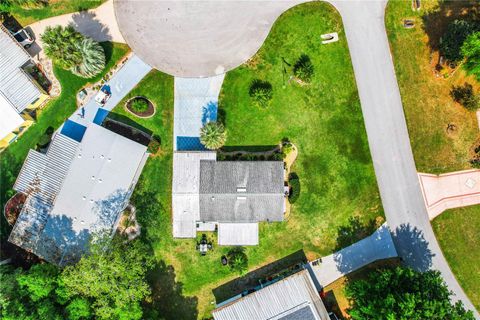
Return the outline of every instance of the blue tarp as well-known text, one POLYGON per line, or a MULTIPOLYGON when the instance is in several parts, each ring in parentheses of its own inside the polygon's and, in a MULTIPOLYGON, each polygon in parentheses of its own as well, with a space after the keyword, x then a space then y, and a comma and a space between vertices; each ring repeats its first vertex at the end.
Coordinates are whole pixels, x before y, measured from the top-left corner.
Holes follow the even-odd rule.
POLYGON ((87 128, 86 127, 75 122, 70 120, 67 120, 64 124, 62 128, 60 133, 66 136, 79 142, 81 142, 82 139, 87 128))
POLYGON ((107 116, 109 112, 109 111, 102 108, 99 108, 93 120, 93 124, 94 123, 98 125, 102 125, 102 124, 104 120, 107 116))

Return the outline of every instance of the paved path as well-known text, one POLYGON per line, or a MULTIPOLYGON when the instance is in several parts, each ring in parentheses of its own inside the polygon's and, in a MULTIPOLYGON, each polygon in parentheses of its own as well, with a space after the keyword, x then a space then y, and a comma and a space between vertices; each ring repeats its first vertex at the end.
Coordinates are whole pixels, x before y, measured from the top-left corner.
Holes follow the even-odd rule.
POLYGON ((430 220, 432 220, 444 211, 448 209, 462 207, 476 204, 480 204, 480 170, 469 170, 454 172, 439 175, 420 173, 418 174, 422 192, 430 220))
POLYGON ((205 150, 199 139, 201 127, 206 123, 217 119, 218 98, 224 78, 224 74, 207 78, 181 78, 175 77, 174 82, 174 150, 186 151, 187 150, 196 150, 198 151, 205 150))
POLYGON ((330 284, 336 280, 375 261, 383 259, 393 258, 398 256, 387 224, 385 223, 370 236, 331 255, 322 258, 316 261, 309 263, 308 268, 318 288, 320 289, 330 284))
MULTIPOLYGON (((419 270, 435 269, 440 270, 449 287, 455 294, 454 298, 460 299, 468 309, 475 310, 472 304, 456 280, 441 251, 431 227, 423 199, 415 166, 401 100, 384 24, 386 0, 378 1, 360 1, 331 1, 339 11, 342 17, 353 65, 375 171, 384 209, 397 251, 407 264, 419 270)), ((476 317, 480 318, 477 311, 476 317)))
MULTIPOLYGON (((137 56, 133 55, 114 75, 106 84, 111 87, 110 88, 112 95, 105 105, 102 108, 103 110, 110 111, 134 88, 151 69, 151 67, 145 63, 137 56)), ((95 95, 83 106, 85 113, 83 118, 81 115, 82 111, 80 107, 69 119, 80 124, 87 125, 93 121, 95 116, 100 106, 94 99, 95 95)))
POLYGON ((69 24, 72 24, 76 30, 83 34, 92 38, 97 41, 110 41, 124 43, 126 43, 118 27, 113 8, 113 0, 109 0, 95 9, 62 15, 42 20, 34 23, 28 26, 33 33, 40 48, 42 47, 41 36, 47 26, 53 26, 60 25, 65 26, 69 24))

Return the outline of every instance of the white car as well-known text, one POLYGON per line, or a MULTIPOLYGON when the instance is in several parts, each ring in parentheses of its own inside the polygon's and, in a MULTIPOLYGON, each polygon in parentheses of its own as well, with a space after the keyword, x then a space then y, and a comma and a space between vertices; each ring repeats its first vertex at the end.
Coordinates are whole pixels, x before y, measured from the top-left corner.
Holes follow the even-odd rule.
POLYGON ((12 33, 13 37, 18 41, 18 43, 22 45, 23 47, 28 49, 33 43, 35 40, 29 32, 24 29, 20 29, 20 30, 14 33, 12 33))
POLYGON ((99 105, 103 106, 107 102, 111 95, 111 93, 110 86, 106 85, 103 85, 100 90, 95 97, 95 100, 99 105))

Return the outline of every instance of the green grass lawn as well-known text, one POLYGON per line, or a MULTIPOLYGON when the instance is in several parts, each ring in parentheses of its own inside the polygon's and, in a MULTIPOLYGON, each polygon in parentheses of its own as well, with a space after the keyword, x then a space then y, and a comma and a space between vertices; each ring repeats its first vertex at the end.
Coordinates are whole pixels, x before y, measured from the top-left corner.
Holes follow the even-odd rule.
MULTIPOLYGON (((288 137, 299 147, 300 155, 293 169, 299 174, 302 186, 302 193, 285 223, 260 224, 260 245, 246 248, 250 270, 254 269, 302 249, 309 259, 329 254, 334 250, 339 226, 347 225, 350 217, 358 215, 362 222, 384 216, 371 160, 351 64, 340 18, 332 7, 324 3, 311 3, 294 8, 279 18, 264 45, 253 60, 227 74, 221 95, 221 110, 226 116, 226 125, 229 132, 228 146, 260 146, 277 144, 283 137, 288 137), (304 87, 283 80, 281 56, 291 65, 303 52, 309 55, 316 69, 312 84, 304 87), (274 88, 274 97, 270 106, 263 110, 252 106, 248 94, 248 86, 254 77, 270 81, 274 88), (320 46, 319 35, 333 30, 340 33, 341 41, 332 45, 320 46)), ((154 289, 152 306, 147 313, 157 311, 166 318, 186 319, 207 317, 213 309, 215 301, 212 290, 228 281, 237 278, 238 274, 221 265, 220 258, 231 248, 214 246, 214 250, 203 257, 195 250, 195 239, 185 240, 173 239, 171 225, 172 130, 173 114, 173 82, 171 78, 158 72, 152 72, 128 96, 145 95, 160 108, 152 118, 142 120, 126 111, 123 102, 113 110, 117 117, 124 116, 161 137, 161 153, 149 159, 132 198, 146 239, 151 245, 159 264, 168 266, 170 275, 176 280, 175 284, 165 280, 164 273, 153 274, 150 281, 154 289)), ((207 235, 216 244, 215 234, 207 235)))
POLYGON ((480 267, 479 263, 480 259, 480 205, 475 205, 446 211, 432 221, 432 225, 437 239, 444 254, 449 264, 457 279, 477 310, 480 310, 480 267))
MULTIPOLYGON (((23 162, 26 157, 29 150, 35 147, 41 137, 49 126, 57 128, 76 110, 76 95, 78 91, 89 82, 95 82, 102 78, 104 74, 130 50, 125 44, 110 43, 106 42, 102 44, 106 54, 107 61, 105 70, 99 75, 94 78, 90 79, 81 78, 74 75, 70 72, 56 67, 54 71, 63 88, 60 96, 48 102, 46 106, 40 111, 36 123, 32 126, 15 142, 0 154, 0 204, 2 208, 7 200, 13 193, 12 187, 23 162)), ((1 240, 8 236, 9 229, 2 213, 2 217, 1 240)))
POLYGON ((406 1, 389 1, 386 14, 386 24, 397 77, 399 85, 412 147, 417 169, 422 172, 437 173, 466 169, 470 167, 469 161, 472 157, 472 151, 478 144, 479 132, 477 120, 474 112, 468 111, 453 101, 450 95, 450 91, 453 85, 462 85, 466 82, 471 83, 478 91, 479 87, 474 78, 467 76, 461 68, 448 78, 436 77, 434 73, 434 67, 438 60, 438 52, 432 49, 448 23, 465 12, 464 7, 471 6, 472 1, 422 1, 422 10, 415 12, 411 10, 411 3, 406 1), (415 29, 403 29, 403 22, 406 18, 415 20, 415 29), (457 127, 455 132, 447 132, 447 124, 453 124, 457 127))
POLYGON ((29 8, 15 7, 11 9, 11 13, 23 27, 40 20, 69 13, 85 10, 95 8, 107 0, 48 0, 48 6, 36 8, 29 8))

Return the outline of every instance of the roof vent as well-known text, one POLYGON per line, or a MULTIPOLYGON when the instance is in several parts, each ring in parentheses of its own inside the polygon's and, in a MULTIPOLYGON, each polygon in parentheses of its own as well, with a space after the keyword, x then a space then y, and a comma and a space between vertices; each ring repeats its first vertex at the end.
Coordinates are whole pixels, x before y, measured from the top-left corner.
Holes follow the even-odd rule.
POLYGON ((237 192, 240 193, 244 193, 248 190, 244 187, 237 187, 237 192))
POLYGON ((237 200, 245 200, 248 198, 245 196, 237 196, 237 200))
POLYGON ((102 183, 103 180, 102 179, 98 179, 98 182, 101 183, 102 183))

